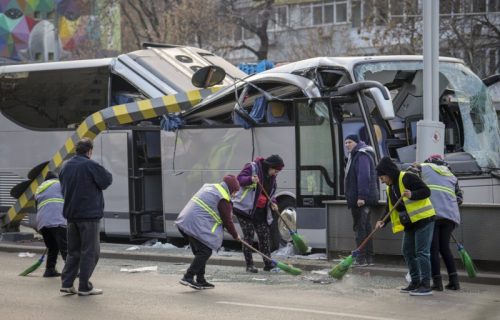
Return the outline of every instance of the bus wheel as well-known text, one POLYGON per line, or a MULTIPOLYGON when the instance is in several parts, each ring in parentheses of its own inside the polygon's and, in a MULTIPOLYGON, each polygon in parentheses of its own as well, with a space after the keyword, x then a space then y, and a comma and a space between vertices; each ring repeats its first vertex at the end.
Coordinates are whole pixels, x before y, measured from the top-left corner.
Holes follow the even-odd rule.
MULTIPOLYGON (((271 251, 275 251, 281 246, 287 245, 285 244, 291 240, 289 232, 282 220, 275 216, 273 222, 270 227, 271 227, 271 251)), ((283 218, 287 220, 288 224, 291 227, 295 229, 296 222, 295 203, 295 199, 287 197, 279 200, 278 205, 279 211, 283 218)))

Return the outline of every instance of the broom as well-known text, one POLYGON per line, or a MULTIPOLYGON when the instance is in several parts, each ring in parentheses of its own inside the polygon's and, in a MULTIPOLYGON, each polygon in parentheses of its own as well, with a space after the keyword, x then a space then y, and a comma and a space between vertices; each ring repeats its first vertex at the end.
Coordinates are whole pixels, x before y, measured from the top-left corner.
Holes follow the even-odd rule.
POLYGON ((246 242, 244 240, 240 239, 239 241, 245 246, 255 252, 261 255, 261 256, 275 264, 278 268, 292 275, 296 276, 301 274, 302 272, 301 270, 297 268, 279 261, 277 261, 269 257, 256 249, 246 242))
MULTIPOLYGON (((353 258, 356 257, 366 244, 373 236, 378 229, 379 228, 375 228, 363 241, 358 248, 353 251, 352 254, 345 258, 338 264, 330 270, 329 275, 335 279, 340 280, 345 274, 351 266, 353 262, 353 258)), ((403 198, 402 195, 397 201, 391 210, 383 217, 382 221, 385 222, 395 208, 399 205, 403 198)))
POLYGON ((473 279, 476 275, 477 271, 472 259, 465 249, 464 248, 463 244, 457 241, 453 234, 451 234, 451 236, 455 242, 457 246, 457 249, 460 255, 462 261, 469 277, 473 279))
POLYGON ((19 274, 19 276, 26 276, 38 269, 43 262, 46 254, 47 252, 47 248, 42 255, 35 263, 19 274))
MULTIPOLYGON (((281 220, 284 224, 285 226, 288 230, 292 239, 292 242, 294 246, 300 254, 306 254, 308 250, 308 246, 302 236, 299 235, 296 231, 292 229, 288 223, 288 221, 283 218, 279 212, 272 210, 281 220)), ((270 197, 262 185, 260 181, 258 181, 258 183, 264 194, 268 200, 270 202, 271 202, 271 198, 270 197)))

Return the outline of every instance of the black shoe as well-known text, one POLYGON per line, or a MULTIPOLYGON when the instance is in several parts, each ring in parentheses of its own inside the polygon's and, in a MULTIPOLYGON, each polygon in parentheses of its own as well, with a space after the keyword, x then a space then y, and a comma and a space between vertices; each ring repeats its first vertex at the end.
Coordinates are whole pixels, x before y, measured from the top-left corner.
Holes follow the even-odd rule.
POLYGON ((454 274, 449 276, 449 283, 444 287, 448 290, 459 290, 460 288, 460 286, 458 280, 458 275, 456 274, 454 274))
POLYGON ((432 290, 437 291, 443 291, 443 287, 442 280, 441 276, 433 276, 433 285, 431 287, 432 290))
POLYGON ((201 281, 198 280, 196 283, 201 289, 213 289, 215 288, 215 284, 214 286, 213 284, 208 282, 204 279, 201 281))
POLYGON ((251 265, 253 266, 248 266, 246 267, 246 271, 252 273, 258 273, 258 269, 255 266, 251 265))
POLYGON ((46 269, 43 275, 43 277, 59 277, 62 275, 54 268, 49 268, 51 269, 46 269))
POLYGON ((180 284, 191 287, 192 288, 197 290, 201 290, 202 288, 195 282, 193 278, 187 278, 185 275, 179 282, 180 284))
POLYGON ((405 293, 407 293, 416 289, 420 286, 419 285, 418 283, 411 282, 407 287, 403 288, 400 289, 400 292, 405 293))
POLYGON ((421 285, 416 289, 411 291, 408 293, 412 296, 425 296, 432 295, 433 293, 432 288, 431 290, 430 286, 421 285))

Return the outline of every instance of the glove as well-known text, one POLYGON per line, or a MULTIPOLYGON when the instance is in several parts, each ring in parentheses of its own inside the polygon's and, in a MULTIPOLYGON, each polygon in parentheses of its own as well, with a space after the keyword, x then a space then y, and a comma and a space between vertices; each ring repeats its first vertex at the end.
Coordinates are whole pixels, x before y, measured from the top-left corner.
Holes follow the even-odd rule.
POLYGON ((360 252, 359 250, 355 250, 351 252, 351 256, 354 258, 358 257, 360 253, 360 252))

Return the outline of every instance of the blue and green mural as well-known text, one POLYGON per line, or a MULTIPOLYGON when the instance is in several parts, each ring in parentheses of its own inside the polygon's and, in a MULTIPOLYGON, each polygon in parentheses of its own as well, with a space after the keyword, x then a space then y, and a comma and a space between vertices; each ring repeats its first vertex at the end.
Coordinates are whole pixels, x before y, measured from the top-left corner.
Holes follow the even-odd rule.
POLYGON ((0 0, 0 57, 17 61, 41 61, 60 60, 76 58, 91 58, 98 55, 103 56, 120 51, 120 10, 119 1, 113 0, 0 0))

